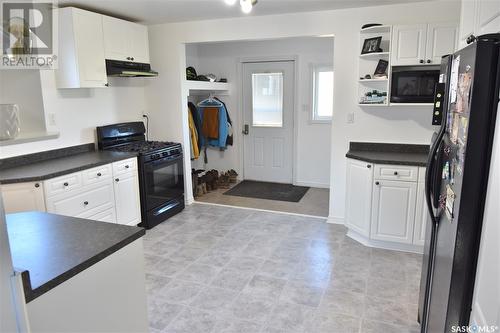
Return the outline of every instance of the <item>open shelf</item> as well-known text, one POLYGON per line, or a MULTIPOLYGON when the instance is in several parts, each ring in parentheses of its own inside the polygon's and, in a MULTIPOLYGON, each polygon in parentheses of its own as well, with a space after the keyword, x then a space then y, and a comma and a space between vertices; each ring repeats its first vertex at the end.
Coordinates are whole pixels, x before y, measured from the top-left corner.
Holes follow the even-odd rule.
POLYGON ((434 103, 392 103, 391 101, 390 106, 425 106, 429 107, 430 105, 432 108, 433 104, 434 103))
POLYGON ((359 79, 359 82, 361 83, 365 83, 382 82, 387 83, 388 79, 387 78, 385 79, 359 79))
POLYGON ((360 54, 359 58, 373 58, 388 57, 390 54, 390 52, 376 52, 372 53, 360 54))
POLYGON ((228 91, 230 87, 228 83, 220 82, 197 81, 191 80, 186 80, 186 86, 188 90, 192 91, 213 92, 224 91, 228 91))
POLYGON ((386 33, 390 33, 391 31, 391 26, 389 25, 383 25, 381 26, 376 26, 363 29, 359 32, 362 34, 367 34, 386 33))
POLYGON ((376 107, 385 107, 390 106, 386 103, 380 104, 369 104, 359 103, 356 105, 363 107, 367 107, 365 106, 371 107, 375 106, 376 107))

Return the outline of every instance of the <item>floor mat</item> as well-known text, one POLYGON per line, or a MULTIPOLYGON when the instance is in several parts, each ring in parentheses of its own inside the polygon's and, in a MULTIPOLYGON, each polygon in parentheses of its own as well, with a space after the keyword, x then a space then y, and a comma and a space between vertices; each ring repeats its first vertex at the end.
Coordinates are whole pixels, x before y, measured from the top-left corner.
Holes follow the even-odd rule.
POLYGON ((293 202, 299 202, 309 189, 309 187, 295 186, 291 184, 288 184, 265 182, 244 180, 229 190, 224 193, 224 195, 228 195, 263 199, 293 202))

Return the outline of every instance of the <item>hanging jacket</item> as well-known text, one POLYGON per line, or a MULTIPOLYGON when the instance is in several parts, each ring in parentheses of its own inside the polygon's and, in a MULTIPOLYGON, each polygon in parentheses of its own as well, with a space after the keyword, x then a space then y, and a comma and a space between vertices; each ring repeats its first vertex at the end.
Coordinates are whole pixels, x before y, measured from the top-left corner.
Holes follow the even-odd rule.
POLYGON ((216 100, 223 104, 224 107, 226 111, 227 120, 228 124, 228 135, 226 141, 226 145, 230 145, 232 146, 234 141, 233 130, 232 122, 226 105, 223 101, 216 97, 214 97, 216 100))
POLYGON ((217 147, 223 149, 227 148, 226 144, 229 130, 227 115, 227 112, 223 104, 218 102, 211 102, 208 100, 198 105, 198 109, 200 114, 200 119, 202 119, 202 146, 208 146, 217 147), (218 121, 216 125, 217 127, 217 137, 212 137, 209 135, 215 134, 215 132, 207 132, 213 130, 212 125, 214 125, 214 120, 217 119, 218 121), (217 114, 217 118, 213 118, 215 114, 217 114), (205 112, 207 112, 207 116, 205 118, 205 112), (208 124, 205 122, 211 122, 208 124), (204 128, 206 128, 206 133, 204 128))
POLYGON ((219 137, 219 109, 215 107, 206 107, 203 109, 202 122, 202 132, 203 136, 209 140, 217 140, 219 137))
POLYGON ((190 148, 191 154, 191 159, 196 159, 198 158, 200 153, 199 146, 199 139, 194 120, 192 116, 191 112, 188 112, 188 119, 190 135, 191 143, 191 150, 190 148))
POLYGON ((201 126, 201 122, 200 115, 196 106, 192 102, 188 102, 188 105, 189 111, 193 119, 194 125, 196 129, 198 141, 198 150, 201 151, 202 145, 201 136, 202 138, 201 126))

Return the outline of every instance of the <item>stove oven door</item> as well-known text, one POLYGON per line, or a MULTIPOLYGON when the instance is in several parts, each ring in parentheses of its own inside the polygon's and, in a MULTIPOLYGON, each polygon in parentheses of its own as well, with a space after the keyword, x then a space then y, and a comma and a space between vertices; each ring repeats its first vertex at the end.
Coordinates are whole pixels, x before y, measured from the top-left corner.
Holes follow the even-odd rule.
POLYGON ((175 214, 184 208, 184 186, 183 163, 182 154, 174 157, 170 157, 144 163, 142 176, 143 180, 142 184, 143 188, 143 227, 150 228, 175 214))

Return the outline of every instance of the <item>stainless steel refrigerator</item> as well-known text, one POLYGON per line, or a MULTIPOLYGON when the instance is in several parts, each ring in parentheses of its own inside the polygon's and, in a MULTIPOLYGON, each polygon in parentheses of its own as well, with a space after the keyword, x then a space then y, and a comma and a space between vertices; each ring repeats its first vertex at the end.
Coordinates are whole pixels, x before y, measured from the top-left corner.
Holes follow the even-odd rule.
POLYGON ((496 114, 499 101, 500 77, 500 34, 493 34, 479 37, 465 48, 442 59, 439 81, 436 88, 433 116, 433 125, 441 125, 433 136, 426 173, 426 199, 431 221, 427 225, 422 270, 418 316, 421 324, 421 332, 451 332, 453 326, 468 326, 471 309, 484 206, 487 191, 488 175, 496 114))

